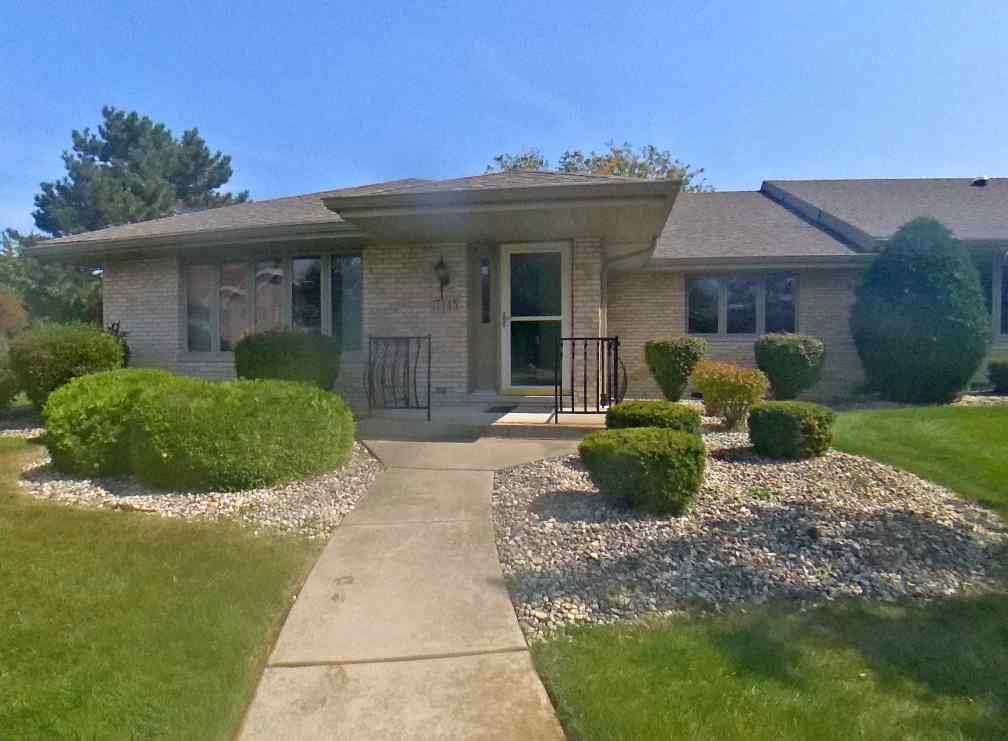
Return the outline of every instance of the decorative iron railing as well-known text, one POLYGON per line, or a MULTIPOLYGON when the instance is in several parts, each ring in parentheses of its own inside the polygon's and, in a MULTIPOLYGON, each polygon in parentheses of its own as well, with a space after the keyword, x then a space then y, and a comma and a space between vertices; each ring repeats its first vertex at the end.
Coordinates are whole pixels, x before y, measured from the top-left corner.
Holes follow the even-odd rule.
POLYGON ((619 355, 619 337, 569 337, 560 339, 554 367, 554 422, 559 423, 559 414, 584 414, 605 412, 608 407, 621 401, 626 391, 626 371, 619 355))
POLYGON ((370 336, 368 344, 368 362, 365 374, 365 388, 368 400, 369 411, 379 408, 386 409, 417 409, 426 410, 427 421, 431 420, 431 335, 421 336, 398 336, 382 337, 370 336))

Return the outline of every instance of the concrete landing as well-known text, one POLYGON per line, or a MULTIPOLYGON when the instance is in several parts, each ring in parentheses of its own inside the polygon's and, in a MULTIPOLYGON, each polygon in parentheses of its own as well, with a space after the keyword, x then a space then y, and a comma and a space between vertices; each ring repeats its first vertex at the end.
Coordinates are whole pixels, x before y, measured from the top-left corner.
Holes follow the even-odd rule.
POLYGON ((246 718, 241 738, 356 739, 563 739, 563 733, 534 668, 513 611, 496 554, 490 512, 493 469, 574 450, 574 441, 489 440, 466 443, 429 443, 370 440, 366 442, 387 467, 376 480, 368 496, 336 532, 313 569, 282 630, 246 718))

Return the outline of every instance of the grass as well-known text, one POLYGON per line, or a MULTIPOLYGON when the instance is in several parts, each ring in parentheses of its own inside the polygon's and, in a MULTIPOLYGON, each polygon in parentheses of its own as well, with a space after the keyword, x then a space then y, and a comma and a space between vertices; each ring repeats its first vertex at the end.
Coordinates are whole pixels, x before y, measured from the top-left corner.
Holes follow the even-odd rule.
POLYGON ((32 443, 0 438, 0 698, 0 736, 7 738, 231 738, 253 691, 269 645, 319 546, 298 538, 254 536, 236 526, 179 522, 140 514, 78 510, 34 501, 16 492, 15 478, 32 443))
MULTIPOLYGON (((569 735, 575 739, 1008 739, 1008 596, 1003 594, 892 606, 851 600, 804 611, 783 605, 720 616, 686 616, 645 626, 586 627, 534 648, 534 658, 569 735)), ((889 463, 945 485, 964 496, 1008 515, 1008 458, 1005 454, 1008 407, 928 407, 850 412, 839 415, 836 426, 836 447, 889 463)))
POLYGON ((648 627, 622 626, 574 630, 568 638, 534 646, 534 658, 569 735, 573 739, 989 739, 1008 738, 1008 599, 1003 595, 908 606, 883 606, 852 601, 801 612, 771 608, 725 616, 668 620, 648 627))
POLYGON ((968 407, 935 406, 849 412, 837 416, 834 447, 854 454, 863 455, 906 470, 943 485, 1008 517, 1008 456, 1006 450, 1008 431, 1008 406, 968 407))

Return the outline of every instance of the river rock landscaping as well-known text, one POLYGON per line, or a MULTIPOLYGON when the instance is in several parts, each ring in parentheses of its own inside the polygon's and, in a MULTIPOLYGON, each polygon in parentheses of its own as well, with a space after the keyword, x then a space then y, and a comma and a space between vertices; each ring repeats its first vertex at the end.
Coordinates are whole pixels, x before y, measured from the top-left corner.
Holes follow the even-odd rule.
POLYGON ((339 470, 273 487, 231 492, 190 493, 158 490, 144 484, 133 475, 90 479, 68 476, 54 469, 47 454, 43 454, 29 464, 19 480, 20 487, 27 494, 57 503, 90 508, 148 512, 162 516, 192 520, 232 520, 254 528, 324 538, 331 534, 365 494, 380 469, 380 464, 362 444, 355 443, 346 464, 339 470))
POLYGON ((704 482, 690 510, 682 517, 642 516, 597 492, 577 456, 543 460, 496 473, 493 500, 497 546, 521 626, 530 639, 540 639, 569 624, 610 622, 680 612, 691 605, 715 610, 725 606, 788 600, 808 604, 846 596, 889 601, 1001 589, 997 560, 1008 539, 1003 521, 994 514, 916 476, 862 457, 831 451, 821 458, 799 461, 778 461, 754 456, 745 433, 706 432, 704 438, 709 456, 704 482))

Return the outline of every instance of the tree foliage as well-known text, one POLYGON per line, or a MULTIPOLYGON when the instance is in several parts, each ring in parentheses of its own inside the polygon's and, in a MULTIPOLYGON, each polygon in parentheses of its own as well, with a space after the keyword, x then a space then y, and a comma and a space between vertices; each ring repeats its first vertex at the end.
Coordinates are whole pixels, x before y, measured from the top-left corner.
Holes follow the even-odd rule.
POLYGON ((230 157, 218 151, 212 153, 196 128, 186 130, 178 140, 166 126, 136 112, 126 112, 107 105, 102 110, 102 121, 96 133, 87 128, 72 131, 72 148, 62 153, 67 175, 60 180, 41 183, 41 192, 36 195, 33 215, 38 228, 52 236, 61 236, 118 224, 135 222, 181 212, 217 207, 247 200, 248 192, 234 194, 217 190, 232 176, 230 157))
POLYGON ((899 229, 866 273, 850 316, 851 329, 869 384, 893 400, 903 402, 945 402, 963 389, 976 373, 989 348, 992 329, 976 267, 966 250, 944 225, 932 218, 917 218, 899 229))
POLYGON ((75 321, 98 322, 101 318, 101 282, 94 268, 62 265, 41 261, 23 254, 22 249, 44 239, 38 234, 23 235, 11 228, 0 233, 0 287, 19 297, 32 320, 49 320, 57 322, 71 322, 75 321))
MULTIPOLYGON (((602 152, 566 149, 559 158, 557 170, 565 173, 631 177, 651 179, 681 179, 683 192, 704 192, 714 190, 703 178, 704 168, 696 168, 673 157, 670 151, 660 149, 653 145, 647 145, 636 149, 628 142, 618 145, 610 139, 602 152)), ((487 168, 487 172, 500 171, 529 170, 541 171, 549 169, 549 163, 538 148, 529 148, 515 154, 499 154, 487 168)))

